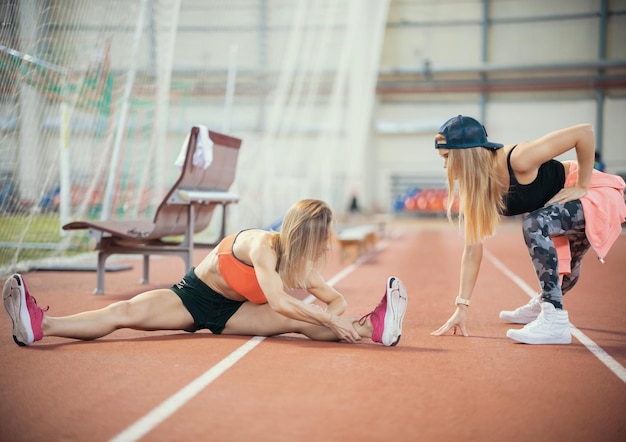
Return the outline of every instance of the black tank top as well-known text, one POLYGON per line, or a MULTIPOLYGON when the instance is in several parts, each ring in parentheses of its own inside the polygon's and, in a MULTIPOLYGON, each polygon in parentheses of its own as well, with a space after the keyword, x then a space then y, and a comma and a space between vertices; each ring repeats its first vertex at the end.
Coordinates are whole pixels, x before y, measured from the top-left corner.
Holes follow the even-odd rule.
POLYGON ((516 179, 512 168, 510 164, 510 156, 516 146, 510 150, 507 156, 507 164, 510 177, 510 183, 508 192, 504 196, 505 208, 502 215, 511 216, 533 211, 541 207, 563 188, 565 183, 565 169, 562 163, 554 159, 542 164, 538 170, 537 176, 534 181, 528 184, 520 184, 516 179))

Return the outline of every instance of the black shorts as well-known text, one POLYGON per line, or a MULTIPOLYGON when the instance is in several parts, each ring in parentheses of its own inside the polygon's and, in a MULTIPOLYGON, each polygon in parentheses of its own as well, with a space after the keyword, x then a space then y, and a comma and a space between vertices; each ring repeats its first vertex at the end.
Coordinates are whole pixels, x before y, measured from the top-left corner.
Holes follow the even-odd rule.
POLYGON ((196 276, 193 267, 179 282, 170 288, 179 296, 183 303, 194 319, 194 329, 188 331, 194 332, 200 329, 209 329, 212 333, 217 334, 221 333, 230 317, 238 310, 245 301, 236 301, 228 299, 211 288, 196 276))

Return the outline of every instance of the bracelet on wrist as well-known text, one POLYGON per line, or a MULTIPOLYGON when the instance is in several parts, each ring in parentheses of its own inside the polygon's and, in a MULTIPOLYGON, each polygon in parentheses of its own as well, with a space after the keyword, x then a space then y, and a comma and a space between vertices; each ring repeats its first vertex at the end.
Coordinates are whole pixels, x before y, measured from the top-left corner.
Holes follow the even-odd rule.
POLYGON ((462 298, 458 296, 457 296, 455 300, 455 305, 462 305, 469 306, 470 304, 470 300, 462 298))

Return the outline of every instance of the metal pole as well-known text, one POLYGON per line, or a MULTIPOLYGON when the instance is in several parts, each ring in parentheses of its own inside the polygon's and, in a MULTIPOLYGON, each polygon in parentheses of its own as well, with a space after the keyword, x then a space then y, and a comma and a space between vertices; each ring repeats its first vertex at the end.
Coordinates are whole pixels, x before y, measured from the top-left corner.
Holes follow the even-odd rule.
MULTIPOLYGON (((604 112, 605 94, 603 89, 598 89, 596 92, 596 112, 595 135, 596 133, 595 147, 596 151, 601 155, 603 150, 604 112)), ((601 5, 599 28, 599 38, 598 57, 601 61, 606 59, 607 21, 608 0, 602 0, 601 5)), ((604 69, 598 69, 599 77, 603 77, 605 73, 604 69)))
MULTIPOLYGON (((486 65, 488 61, 488 50, 489 28, 489 0, 483 0, 482 7, 482 31, 481 54, 481 60, 484 65, 486 65)), ((487 95, 483 90, 480 95, 480 121, 485 124, 486 117, 487 95)), ((485 86, 487 78, 487 74, 482 71, 480 75, 481 79, 481 85, 485 86)))
POLYGON ((228 133, 230 130, 230 117, 232 108, 235 85, 235 81, 237 72, 237 61, 238 45, 232 44, 230 48, 230 52, 228 72, 226 89, 224 113, 222 124, 222 129, 223 133, 228 133))
POLYGON ((134 35, 131 62, 120 111, 120 117, 117 125, 114 144, 111 159, 101 215, 101 220, 107 220, 110 218, 119 158, 119 154, 124 133, 129 109, 129 104, 135 77, 137 56, 141 36, 144 26, 144 21, 148 0, 142 0, 134 35))
MULTIPOLYGON (((63 100, 60 105, 60 131, 59 135, 60 141, 60 204, 59 208, 60 224, 62 226, 69 222, 71 217, 71 164, 69 146, 69 133, 70 111, 68 104, 63 100)), ((68 232, 61 228, 61 233, 64 237, 68 232)))

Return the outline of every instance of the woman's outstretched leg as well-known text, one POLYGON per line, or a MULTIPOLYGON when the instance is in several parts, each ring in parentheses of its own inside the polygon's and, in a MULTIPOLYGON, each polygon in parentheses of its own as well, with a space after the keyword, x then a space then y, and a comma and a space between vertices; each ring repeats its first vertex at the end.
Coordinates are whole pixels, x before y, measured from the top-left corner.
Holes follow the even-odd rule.
POLYGON ((178 296, 170 290, 165 289, 155 290, 143 293, 127 301, 116 302, 104 308, 63 317, 52 317, 44 315, 47 309, 40 308, 33 297, 29 293, 23 280, 20 275, 13 275, 5 283, 3 291, 4 306, 12 321, 14 339, 18 345, 29 345, 47 336, 54 336, 88 340, 101 337, 121 328, 130 328, 140 330, 181 330, 193 327, 193 319, 178 296))
MULTIPOLYGON (((228 321, 221 334, 255 336, 272 336, 289 333, 299 333, 304 335, 313 340, 328 341, 337 341, 338 339, 334 332, 330 328, 320 325, 311 324, 306 322, 288 318, 276 312, 267 304, 256 304, 246 301, 228 321)), ((368 335, 367 326, 358 326, 362 328, 359 334, 368 335)))
POLYGON ((62 317, 44 317, 42 324, 43 336, 53 336, 73 338, 86 340, 99 338, 109 334, 118 329, 126 328, 149 331, 160 330, 183 330, 193 327, 193 319, 178 296, 169 289, 158 289, 142 293, 129 300, 116 302, 104 308, 62 317))
MULTIPOLYGON (((300 333, 313 340, 328 341, 339 341, 338 337, 331 328, 288 318, 272 310, 268 303, 261 305, 245 302, 227 322, 222 334, 262 336, 271 336, 288 333, 300 333)), ((387 282, 385 293, 377 307, 371 312, 360 319, 344 317, 338 317, 334 320, 349 321, 361 338, 369 338, 386 346, 392 346, 398 343, 402 330, 402 324, 407 304, 407 295, 405 287, 398 278, 390 277, 387 282)))

